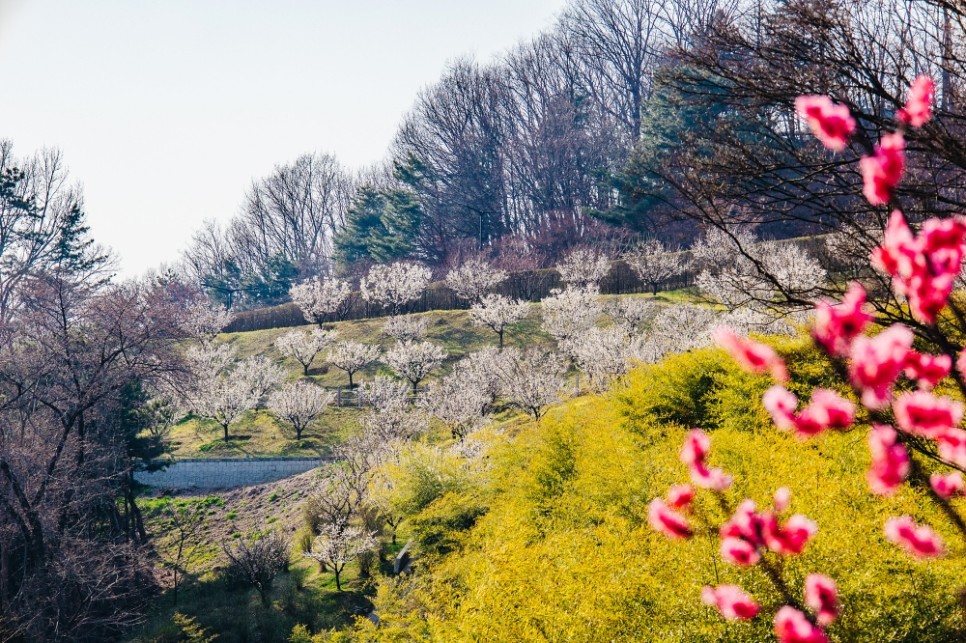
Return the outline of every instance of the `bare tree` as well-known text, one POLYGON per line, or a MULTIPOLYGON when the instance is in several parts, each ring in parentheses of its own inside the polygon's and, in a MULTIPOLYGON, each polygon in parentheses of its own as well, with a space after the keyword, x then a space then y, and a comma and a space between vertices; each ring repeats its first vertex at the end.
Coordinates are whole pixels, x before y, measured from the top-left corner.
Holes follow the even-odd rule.
POLYGON ((273 531, 266 534, 251 533, 234 542, 230 540, 223 543, 222 547, 228 560, 228 565, 225 572, 230 580, 247 584, 253 587, 258 591, 264 605, 268 606, 270 593, 275 577, 288 566, 289 559, 288 542, 281 534, 273 531))

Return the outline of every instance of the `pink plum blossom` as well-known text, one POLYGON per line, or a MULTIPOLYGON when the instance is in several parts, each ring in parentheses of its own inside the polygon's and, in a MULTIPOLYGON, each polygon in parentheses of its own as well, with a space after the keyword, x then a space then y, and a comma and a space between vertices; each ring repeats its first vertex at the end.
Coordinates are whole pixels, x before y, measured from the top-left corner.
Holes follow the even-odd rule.
POLYGON ((885 406, 891 394, 893 385, 906 364, 906 357, 912 345, 913 337, 911 330, 901 324, 895 324, 872 338, 861 336, 856 338, 850 352, 849 376, 853 385, 862 392, 862 404, 871 409, 879 409, 885 406))
POLYGON ((689 433, 680 453, 680 457, 683 463, 689 467, 692 482, 699 487, 721 491, 731 486, 733 480, 732 476, 726 474, 719 468, 709 468, 705 462, 710 446, 710 438, 701 429, 693 429, 689 433))
POLYGON ((945 499, 949 499, 957 495, 964 495, 964 490, 966 490, 962 473, 958 471, 955 471, 945 475, 935 473, 930 476, 930 485, 937 495, 945 499))
POLYGON ((828 577, 820 574, 810 574, 805 581, 805 605, 815 614, 817 623, 824 627, 835 621, 839 613, 838 591, 836 583, 828 577))
POLYGON ((779 609, 774 618, 774 631, 780 643, 827 643, 828 639, 823 630, 811 622, 801 611, 787 605, 779 609))
POLYGON ((894 544, 904 549, 912 555, 921 558, 927 558, 941 556, 944 550, 942 540, 930 527, 917 525, 910 516, 906 515, 901 517, 889 519, 885 526, 886 538, 894 544))
POLYGON ((829 428, 838 429, 845 429, 853 424, 855 413, 855 408, 853 404, 829 389, 817 388, 813 392, 810 402, 794 420, 795 429, 800 436, 813 436, 829 428))
POLYGON ((938 382, 949 375, 952 365, 952 359, 947 355, 932 355, 919 353, 915 351, 909 351, 904 371, 907 378, 916 381, 921 388, 928 389, 935 387, 938 382))
POLYGON ((786 487, 777 489, 773 496, 773 502, 774 508, 777 513, 782 513, 789 508, 791 500, 791 493, 790 489, 786 487))
POLYGON ((728 537, 722 540, 720 547, 720 553, 725 561, 737 566, 751 566, 757 563, 760 559, 760 555, 757 548, 746 540, 739 538, 728 537))
POLYGON ((801 118, 806 121, 813 134, 822 142, 825 147, 833 151, 840 152, 846 148, 848 140, 856 128, 856 123, 846 105, 834 103, 828 96, 818 95, 802 95, 795 100, 796 111, 801 118))
POLYGON ((719 530, 721 538, 737 538, 745 540, 755 547, 763 545, 762 530, 763 523, 761 515, 757 512, 754 501, 747 499, 741 502, 729 520, 719 530))
POLYGON ((650 503, 648 513, 648 524, 656 531, 672 539, 688 539, 693 533, 686 517, 668 506, 662 499, 656 498, 650 503))
POLYGON ((926 75, 921 75, 915 79, 911 86, 905 106, 897 111, 896 117, 899 122, 915 128, 923 127, 932 117, 932 106, 934 98, 935 86, 933 79, 926 75))
POLYGON ((779 523, 778 519, 772 514, 767 513, 762 516, 763 522, 762 532, 765 544, 769 549, 781 555, 797 555, 801 553, 809 541, 818 531, 817 524, 800 514, 794 514, 783 524, 779 523))
POLYGON ((831 354, 841 356, 847 355, 852 341, 866 329, 873 316, 863 309, 866 302, 866 293, 862 285, 857 282, 849 286, 841 303, 835 304, 826 300, 819 301, 816 305, 812 331, 814 339, 831 354))
POLYGON ((939 454, 942 459, 959 467, 966 467, 966 431, 956 428, 947 431, 941 435, 937 439, 939 454))
POLYGON ((763 397, 763 404, 765 408, 770 414, 774 422, 779 429, 786 430, 792 430, 795 426, 795 413, 798 403, 797 397, 792 393, 780 385, 774 385, 767 390, 763 397))
POLYGON ((868 436, 868 441, 871 457, 871 465, 866 475, 868 484, 873 493, 884 496, 891 495, 907 476, 910 468, 908 453, 903 445, 897 443, 897 433, 893 428, 885 425, 874 425, 868 436))
POLYGON ((702 593, 702 599, 705 604, 716 608, 723 617, 730 620, 746 620, 754 618, 760 610, 760 606, 752 598, 739 587, 735 585, 721 585, 716 588, 708 586, 704 587, 702 593))
POLYGON ((722 327, 715 330, 714 341, 746 370, 758 374, 769 373, 776 381, 781 382, 787 381, 788 373, 784 361, 771 347, 751 340, 739 337, 730 328, 722 327))
POLYGON ((870 204, 875 206, 888 204, 905 168, 905 143, 903 134, 896 132, 883 135, 876 147, 872 156, 866 156, 859 160, 859 168, 863 177, 864 185, 863 193, 870 204))
POLYGON ((893 409, 898 426, 905 432, 933 439, 937 439, 949 430, 958 426, 962 420, 964 412, 964 404, 946 397, 937 396, 925 391, 914 391, 900 394, 893 403, 893 409))
POLYGON ((695 494, 694 488, 690 485, 675 485, 669 489, 666 496, 668 505, 677 510, 690 508, 692 502, 695 494))

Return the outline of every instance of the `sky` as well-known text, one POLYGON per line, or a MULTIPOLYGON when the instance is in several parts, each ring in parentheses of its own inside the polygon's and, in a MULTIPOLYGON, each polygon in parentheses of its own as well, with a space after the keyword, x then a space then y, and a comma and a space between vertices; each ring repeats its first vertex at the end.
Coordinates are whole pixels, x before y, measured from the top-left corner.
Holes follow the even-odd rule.
POLYGON ((173 263, 205 219, 227 221, 239 211, 247 185, 306 152, 330 152, 352 170, 383 161, 398 125, 421 89, 438 79, 450 61, 469 54, 485 62, 553 24, 566 0, 355 0, 0 0, 0 138, 12 139, 15 153, 26 156, 43 147, 61 148, 73 178, 82 184, 92 236, 118 254, 122 276, 134 276, 163 263, 173 263))

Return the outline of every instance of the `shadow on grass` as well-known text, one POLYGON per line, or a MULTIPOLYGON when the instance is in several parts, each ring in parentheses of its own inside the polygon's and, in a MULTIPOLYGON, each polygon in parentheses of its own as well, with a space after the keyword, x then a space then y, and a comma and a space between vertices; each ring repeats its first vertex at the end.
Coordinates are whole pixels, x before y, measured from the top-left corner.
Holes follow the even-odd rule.
POLYGON ((353 580, 342 592, 337 592, 331 574, 320 574, 309 566, 297 566, 277 576, 273 586, 268 606, 263 604, 257 590, 229 587, 221 578, 209 578, 189 583, 180 593, 176 607, 169 591, 158 598, 155 612, 144 627, 128 640, 134 642, 173 642, 185 640, 183 630, 173 619, 176 612, 188 617, 210 636, 216 634, 218 643, 253 641, 286 642, 296 624, 304 624, 313 632, 345 628, 357 617, 369 613, 372 609, 367 587, 353 580))

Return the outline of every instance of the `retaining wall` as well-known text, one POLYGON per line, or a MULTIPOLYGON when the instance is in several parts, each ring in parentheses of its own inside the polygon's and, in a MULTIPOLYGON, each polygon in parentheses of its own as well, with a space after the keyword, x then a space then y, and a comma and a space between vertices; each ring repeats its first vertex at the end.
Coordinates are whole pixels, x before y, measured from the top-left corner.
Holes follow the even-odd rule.
POLYGON ((163 470, 154 472, 137 472, 134 477, 139 483, 163 489, 225 489, 267 483, 293 476, 320 466, 330 461, 324 458, 278 458, 274 459, 203 459, 178 461, 170 465, 163 470))

